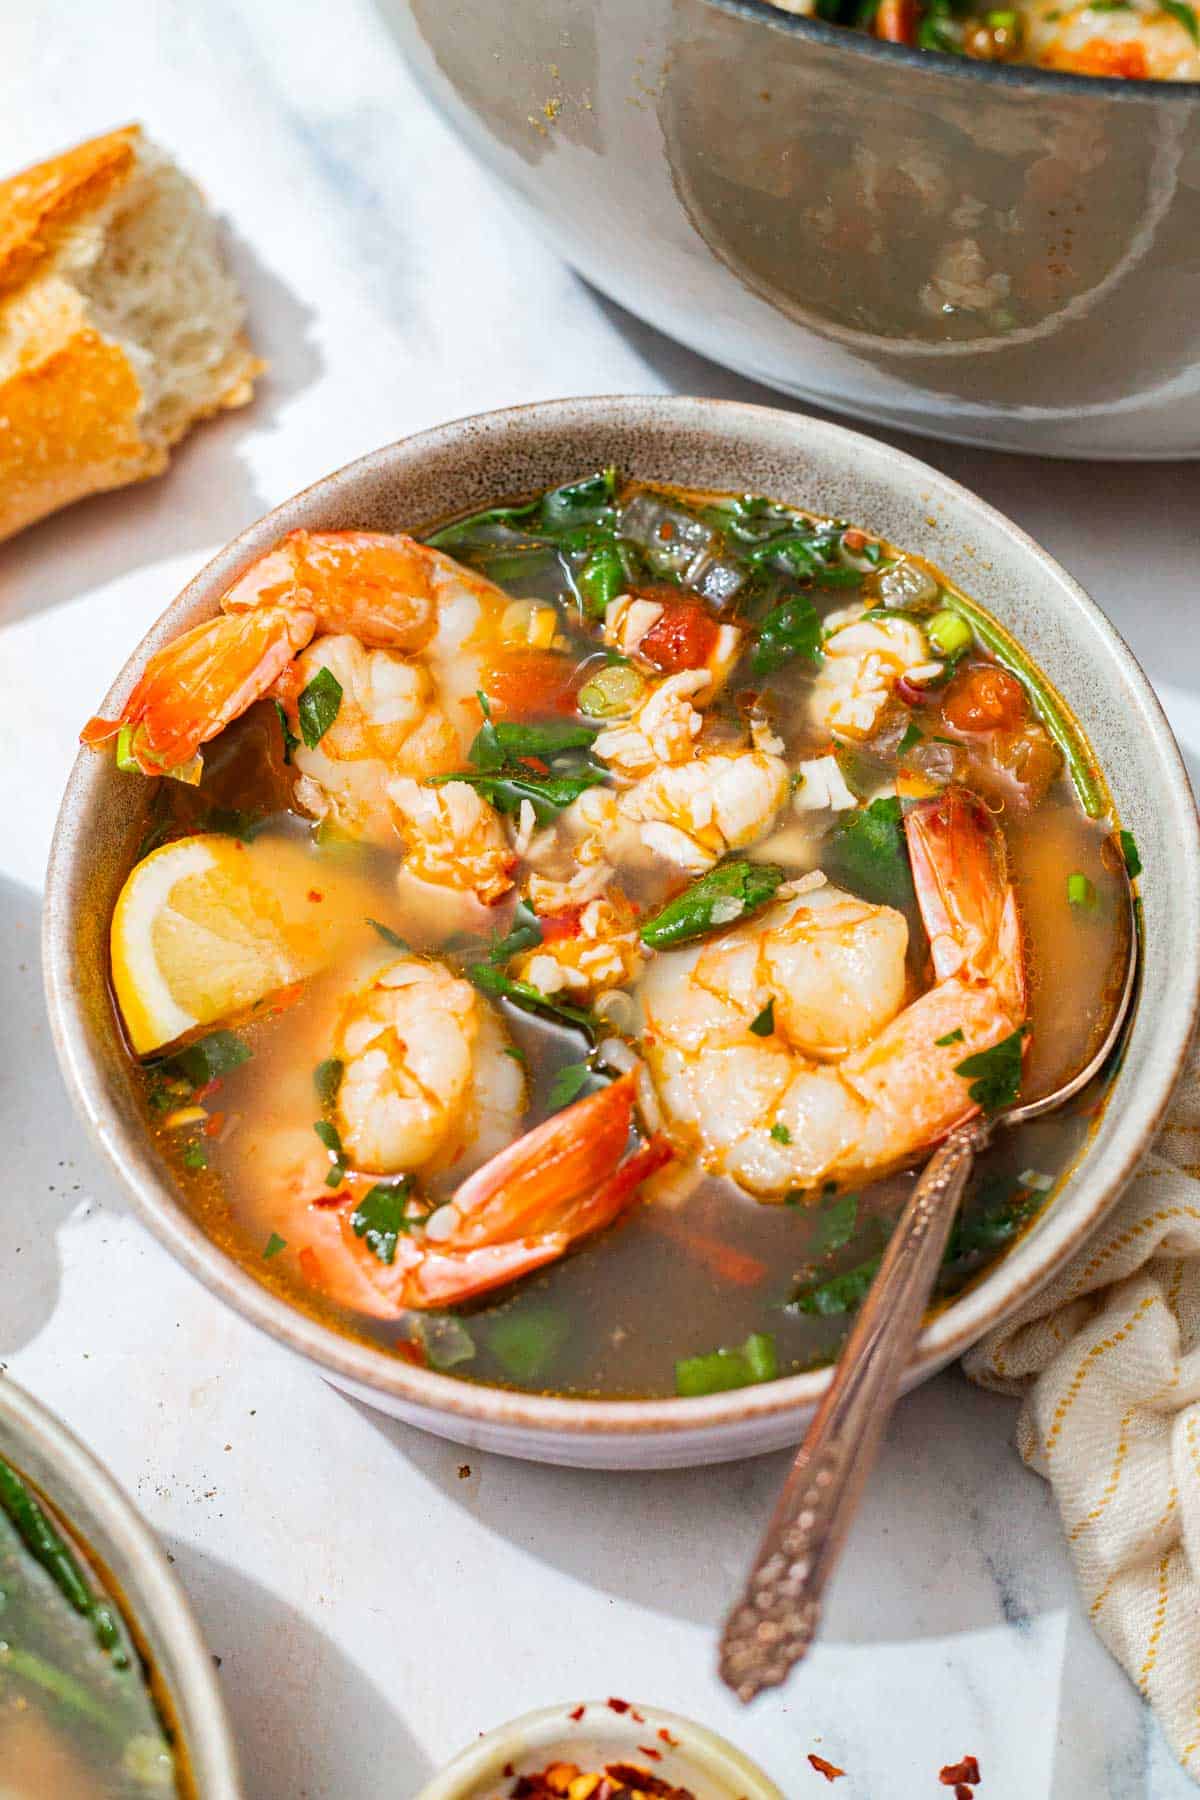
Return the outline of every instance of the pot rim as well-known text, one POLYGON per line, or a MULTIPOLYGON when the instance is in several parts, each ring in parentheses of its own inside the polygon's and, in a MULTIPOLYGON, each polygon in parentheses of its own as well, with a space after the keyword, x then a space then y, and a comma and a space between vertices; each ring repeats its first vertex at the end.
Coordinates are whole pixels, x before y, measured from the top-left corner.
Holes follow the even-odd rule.
MULTIPOLYGON (((77 757, 64 794, 48 862, 43 922, 43 958, 48 1009, 56 1052, 77 1109, 150 1229, 193 1275, 255 1325, 364 1397, 386 1396, 438 1430, 479 1428, 562 1439, 644 1438, 685 1440, 790 1415, 799 1421, 824 1397, 831 1376, 827 1367, 712 1396, 605 1400, 512 1391, 421 1368, 366 1342, 342 1335, 255 1280, 178 1205, 158 1173, 148 1136, 125 1128, 105 1101, 104 1064, 92 1046, 71 971, 72 921, 62 896, 88 855, 85 837, 74 830, 104 772, 101 760, 84 748, 77 757)), ((244 530, 200 570, 136 647, 110 689, 102 711, 118 708, 144 663, 144 643, 166 631, 168 621, 215 601, 238 570, 298 521, 279 521, 299 503, 317 503, 334 485, 379 472, 398 457, 415 460, 453 443, 467 426, 503 442, 556 427, 565 434, 583 422, 619 424, 627 407, 678 432, 785 423, 803 434, 801 445, 819 458, 822 445, 867 461, 883 456, 930 504, 942 499, 998 530, 1063 593, 1063 606, 1087 622, 1140 705, 1140 727, 1154 741, 1165 783, 1161 802, 1172 807, 1178 859, 1170 884, 1177 901, 1200 917, 1200 822, 1183 760, 1159 702, 1138 662, 1097 605, 1045 550, 996 508, 917 458, 841 425, 774 407, 685 396, 599 395, 545 401, 460 417, 375 450, 312 484, 244 530)), ((1061 1196, 1039 1219, 1038 1226, 971 1287, 927 1321, 904 1383, 912 1386, 960 1355, 1052 1278, 1111 1208, 1154 1135, 1181 1072, 1200 1012, 1200 934, 1192 932, 1175 956, 1171 1009, 1164 1017, 1152 1065, 1142 1066, 1136 1118, 1126 1108, 1106 1153, 1118 1159, 1103 1188, 1084 1203, 1078 1193, 1061 1196)))
POLYGON ((1039 95, 1048 92, 1076 96, 1097 91, 1100 97, 1126 104, 1200 102, 1200 81, 1139 80, 1116 76, 1100 76, 1046 69, 1023 63, 994 63, 886 42, 860 30, 788 12, 766 0, 708 0, 719 10, 791 36, 811 39, 830 47, 839 47, 868 58, 878 58, 952 79, 981 82, 1003 89, 1026 90, 1039 95))
POLYGON ((114 1477, 80 1438, 25 1388, 6 1375, 0 1379, 0 1452, 33 1482, 113 1574, 119 1596, 152 1651, 154 1666, 166 1687, 198 1793, 206 1800, 243 1800, 231 1728, 213 1663, 190 1601, 154 1532, 114 1477))

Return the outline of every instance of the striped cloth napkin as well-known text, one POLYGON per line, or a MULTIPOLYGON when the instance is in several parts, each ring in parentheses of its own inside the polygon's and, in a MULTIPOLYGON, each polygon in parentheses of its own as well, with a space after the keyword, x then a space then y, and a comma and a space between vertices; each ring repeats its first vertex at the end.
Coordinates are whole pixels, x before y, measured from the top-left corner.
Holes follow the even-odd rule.
POLYGON ((1160 1135, 1111 1215, 1058 1277, 966 1356, 964 1367, 972 1381, 1023 1398, 1016 1442, 1024 1461, 1051 1483, 1078 1580, 1099 1636, 1149 1701, 1182 1765, 1200 1781, 1200 1048, 1195 1048, 1160 1135))

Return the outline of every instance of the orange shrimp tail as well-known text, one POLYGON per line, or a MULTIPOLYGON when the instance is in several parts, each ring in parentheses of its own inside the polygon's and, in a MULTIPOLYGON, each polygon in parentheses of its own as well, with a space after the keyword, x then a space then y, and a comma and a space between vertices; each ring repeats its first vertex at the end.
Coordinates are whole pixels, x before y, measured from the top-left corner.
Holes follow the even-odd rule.
POLYGON ((413 653, 425 648, 437 625, 436 577, 448 563, 440 554, 403 535, 351 531, 320 533, 295 530, 240 578, 221 601, 224 610, 234 612, 284 600, 315 613, 321 634, 351 633, 363 642, 413 653))
POLYGON ((988 978, 1001 951, 1002 929, 1011 891, 1008 883, 1006 846, 999 827, 980 798, 963 787, 948 787, 940 796, 914 806, 905 817, 905 829, 918 905, 930 943, 935 975, 940 982, 958 974, 988 978))
POLYGON ((613 1174, 627 1146, 637 1084, 631 1071, 594 1094, 570 1106, 516 1140, 475 1171, 457 1190, 453 1200, 462 1222, 454 1241, 465 1246, 506 1240, 555 1227, 559 1215, 613 1174))
POLYGON ((117 720, 90 719, 80 738, 86 744, 100 743, 126 723, 136 729, 132 749, 144 771, 151 774, 189 762, 203 745, 266 693, 295 654, 309 642, 317 625, 314 613, 267 605, 257 610, 219 617, 194 628, 152 656, 117 720))

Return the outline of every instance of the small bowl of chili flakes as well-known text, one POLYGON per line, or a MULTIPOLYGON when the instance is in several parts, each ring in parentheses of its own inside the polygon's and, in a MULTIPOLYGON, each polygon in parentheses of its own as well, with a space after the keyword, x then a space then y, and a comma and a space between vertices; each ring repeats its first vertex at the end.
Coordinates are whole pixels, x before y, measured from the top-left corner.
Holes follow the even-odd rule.
POLYGON ((417 1800, 785 1800, 779 1788, 732 1744, 707 1728, 678 1715, 636 1702, 613 1698, 574 1704, 569 1702, 537 1710, 485 1734, 463 1751, 417 1796, 417 1800))

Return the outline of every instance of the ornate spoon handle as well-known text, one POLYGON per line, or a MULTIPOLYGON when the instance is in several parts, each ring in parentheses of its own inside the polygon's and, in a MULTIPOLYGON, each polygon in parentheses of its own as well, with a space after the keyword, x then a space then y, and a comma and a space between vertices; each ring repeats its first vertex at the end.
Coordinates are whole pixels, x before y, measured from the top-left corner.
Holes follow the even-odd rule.
POLYGON ((948 1235, 976 1154, 988 1140, 988 1122, 975 1118, 951 1133, 932 1158, 909 1199, 839 1361, 829 1389, 799 1449, 741 1597, 727 1619, 721 1642, 720 1669, 723 1680, 745 1703, 765 1687, 781 1684, 794 1664, 805 1656, 815 1635, 824 1589, 836 1562, 918 1336, 948 1235))

